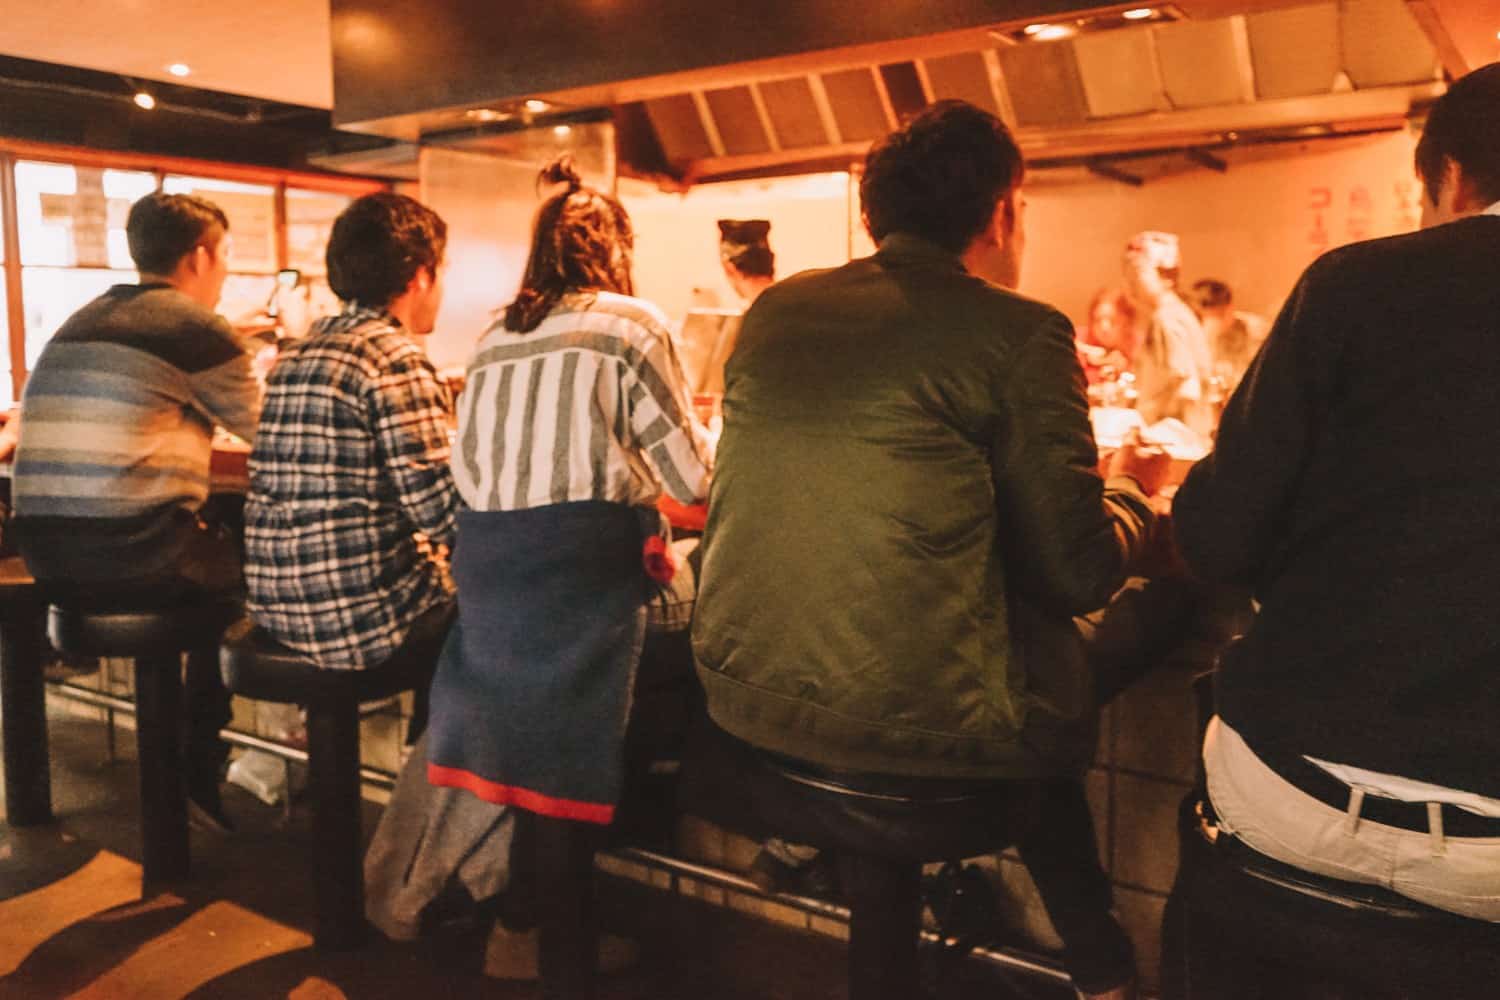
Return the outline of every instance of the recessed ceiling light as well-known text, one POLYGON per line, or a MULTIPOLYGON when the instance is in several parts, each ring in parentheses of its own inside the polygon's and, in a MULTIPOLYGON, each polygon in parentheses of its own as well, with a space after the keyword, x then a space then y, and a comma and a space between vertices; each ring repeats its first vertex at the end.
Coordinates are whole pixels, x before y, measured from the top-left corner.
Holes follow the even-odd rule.
POLYGON ((548 110, 550 106, 546 101, 534 99, 525 100, 524 106, 527 111, 536 112, 540 112, 548 110))
POLYGON ((1055 26, 1044 23, 1034 23, 1025 26, 1023 33, 1027 36, 1034 36, 1050 29, 1055 26))
POLYGON ((171 75, 178 77, 185 77, 189 75, 191 71, 190 67, 186 63, 177 62, 168 65, 166 68, 171 75))
POLYGON ((568 136, 571 132, 571 126, 565 125, 558 125, 553 127, 553 134, 558 137, 561 138, 568 136))
POLYGON ((1155 12, 1154 8, 1145 7, 1140 8, 1135 8, 1124 11, 1121 16, 1127 20, 1141 20, 1148 19, 1154 16, 1155 12))
POLYGON ((1042 25, 1038 31, 1032 33, 1031 37, 1037 40, 1044 41, 1056 40, 1069 37, 1075 33, 1075 29, 1065 25, 1050 24, 1042 25))
POLYGON ((483 122, 491 122, 503 120, 511 116, 505 112, 488 108, 474 108, 464 112, 465 117, 471 120, 483 122))
POLYGON ((156 100, 152 94, 141 90, 133 95, 133 100, 136 105, 142 109, 147 110, 153 110, 156 106, 156 100))

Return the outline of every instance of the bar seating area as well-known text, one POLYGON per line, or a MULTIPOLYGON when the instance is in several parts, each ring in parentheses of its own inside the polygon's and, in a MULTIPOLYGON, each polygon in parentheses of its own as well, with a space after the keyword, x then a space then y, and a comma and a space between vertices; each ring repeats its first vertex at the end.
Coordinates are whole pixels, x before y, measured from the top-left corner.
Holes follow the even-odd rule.
POLYGON ((0 23, 0 790, 0 1000, 1489 1000, 1500 995, 1500 618, 1500 445, 1490 388, 1500 383, 1500 0, 1200 0, 1112 5, 1073 0, 946 0, 939 4, 570 0, 501 6, 454 0, 151 1, 131 17, 106 0, 16 3, 0 23))
POLYGON ((307 713, 309 790, 313 803, 314 846, 308 855, 308 875, 318 907, 314 940, 319 949, 336 950, 358 948, 365 940, 360 793, 359 704, 381 700, 427 683, 428 665, 418 662, 390 662, 371 670, 329 671, 321 668, 271 639, 245 619, 229 627, 222 641, 221 660, 224 683, 231 693, 260 701, 304 705, 307 713))

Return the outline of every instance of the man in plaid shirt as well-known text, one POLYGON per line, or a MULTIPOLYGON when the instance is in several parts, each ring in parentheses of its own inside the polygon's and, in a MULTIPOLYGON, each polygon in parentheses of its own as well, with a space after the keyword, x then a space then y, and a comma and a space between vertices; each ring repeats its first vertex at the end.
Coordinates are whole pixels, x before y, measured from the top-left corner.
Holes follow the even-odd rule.
POLYGON ((435 661, 452 616, 453 594, 445 558, 454 534, 458 496, 449 470, 451 398, 416 339, 431 332, 442 298, 446 225, 440 217, 414 199, 386 192, 357 199, 336 220, 327 250, 328 279, 345 310, 313 324, 306 339, 285 349, 269 376, 259 429, 250 462, 250 491, 246 506, 246 577, 251 615, 272 637, 329 669, 362 669, 381 665, 399 654, 435 661))

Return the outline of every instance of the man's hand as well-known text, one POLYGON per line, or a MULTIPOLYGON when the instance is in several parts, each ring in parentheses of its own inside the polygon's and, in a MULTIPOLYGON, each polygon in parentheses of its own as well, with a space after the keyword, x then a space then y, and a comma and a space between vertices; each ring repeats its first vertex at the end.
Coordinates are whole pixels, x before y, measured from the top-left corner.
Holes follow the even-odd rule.
POLYGON ((1172 464, 1172 457, 1160 447, 1143 445, 1140 440, 1138 431, 1133 429, 1126 436, 1119 447, 1110 458, 1106 471, 1106 476, 1127 475, 1137 480, 1148 497, 1157 494, 1165 483, 1172 464))

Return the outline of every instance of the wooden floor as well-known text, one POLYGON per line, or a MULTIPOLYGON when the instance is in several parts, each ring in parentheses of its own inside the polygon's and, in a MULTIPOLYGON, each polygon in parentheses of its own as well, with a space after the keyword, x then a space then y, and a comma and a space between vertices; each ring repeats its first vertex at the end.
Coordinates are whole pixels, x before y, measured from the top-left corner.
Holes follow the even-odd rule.
MULTIPOLYGON (((121 760, 107 764, 102 723, 56 716, 51 721, 55 825, 18 831, 0 824, 0 998, 7 1000, 268 1000, 370 1000, 457 997, 529 998, 536 995, 535 985, 491 980, 480 971, 485 928, 463 922, 423 942, 396 945, 373 932, 370 945, 355 954, 323 955, 311 950, 311 891, 306 879, 306 815, 300 808, 286 824, 280 813, 231 788, 225 800, 239 831, 231 839, 193 834, 194 878, 183 886, 141 899, 135 770, 129 733, 120 733, 121 760)), ((603 884, 605 923, 642 943, 642 960, 636 968, 608 979, 600 1000, 835 1000, 843 995, 843 945, 834 939, 781 927, 721 908, 606 877, 603 884)), ((1016 979, 971 962, 942 985, 944 1000, 1055 1000, 1072 995, 1045 983, 1016 979)), ((366 836, 373 829, 379 807, 366 804, 366 836)))

